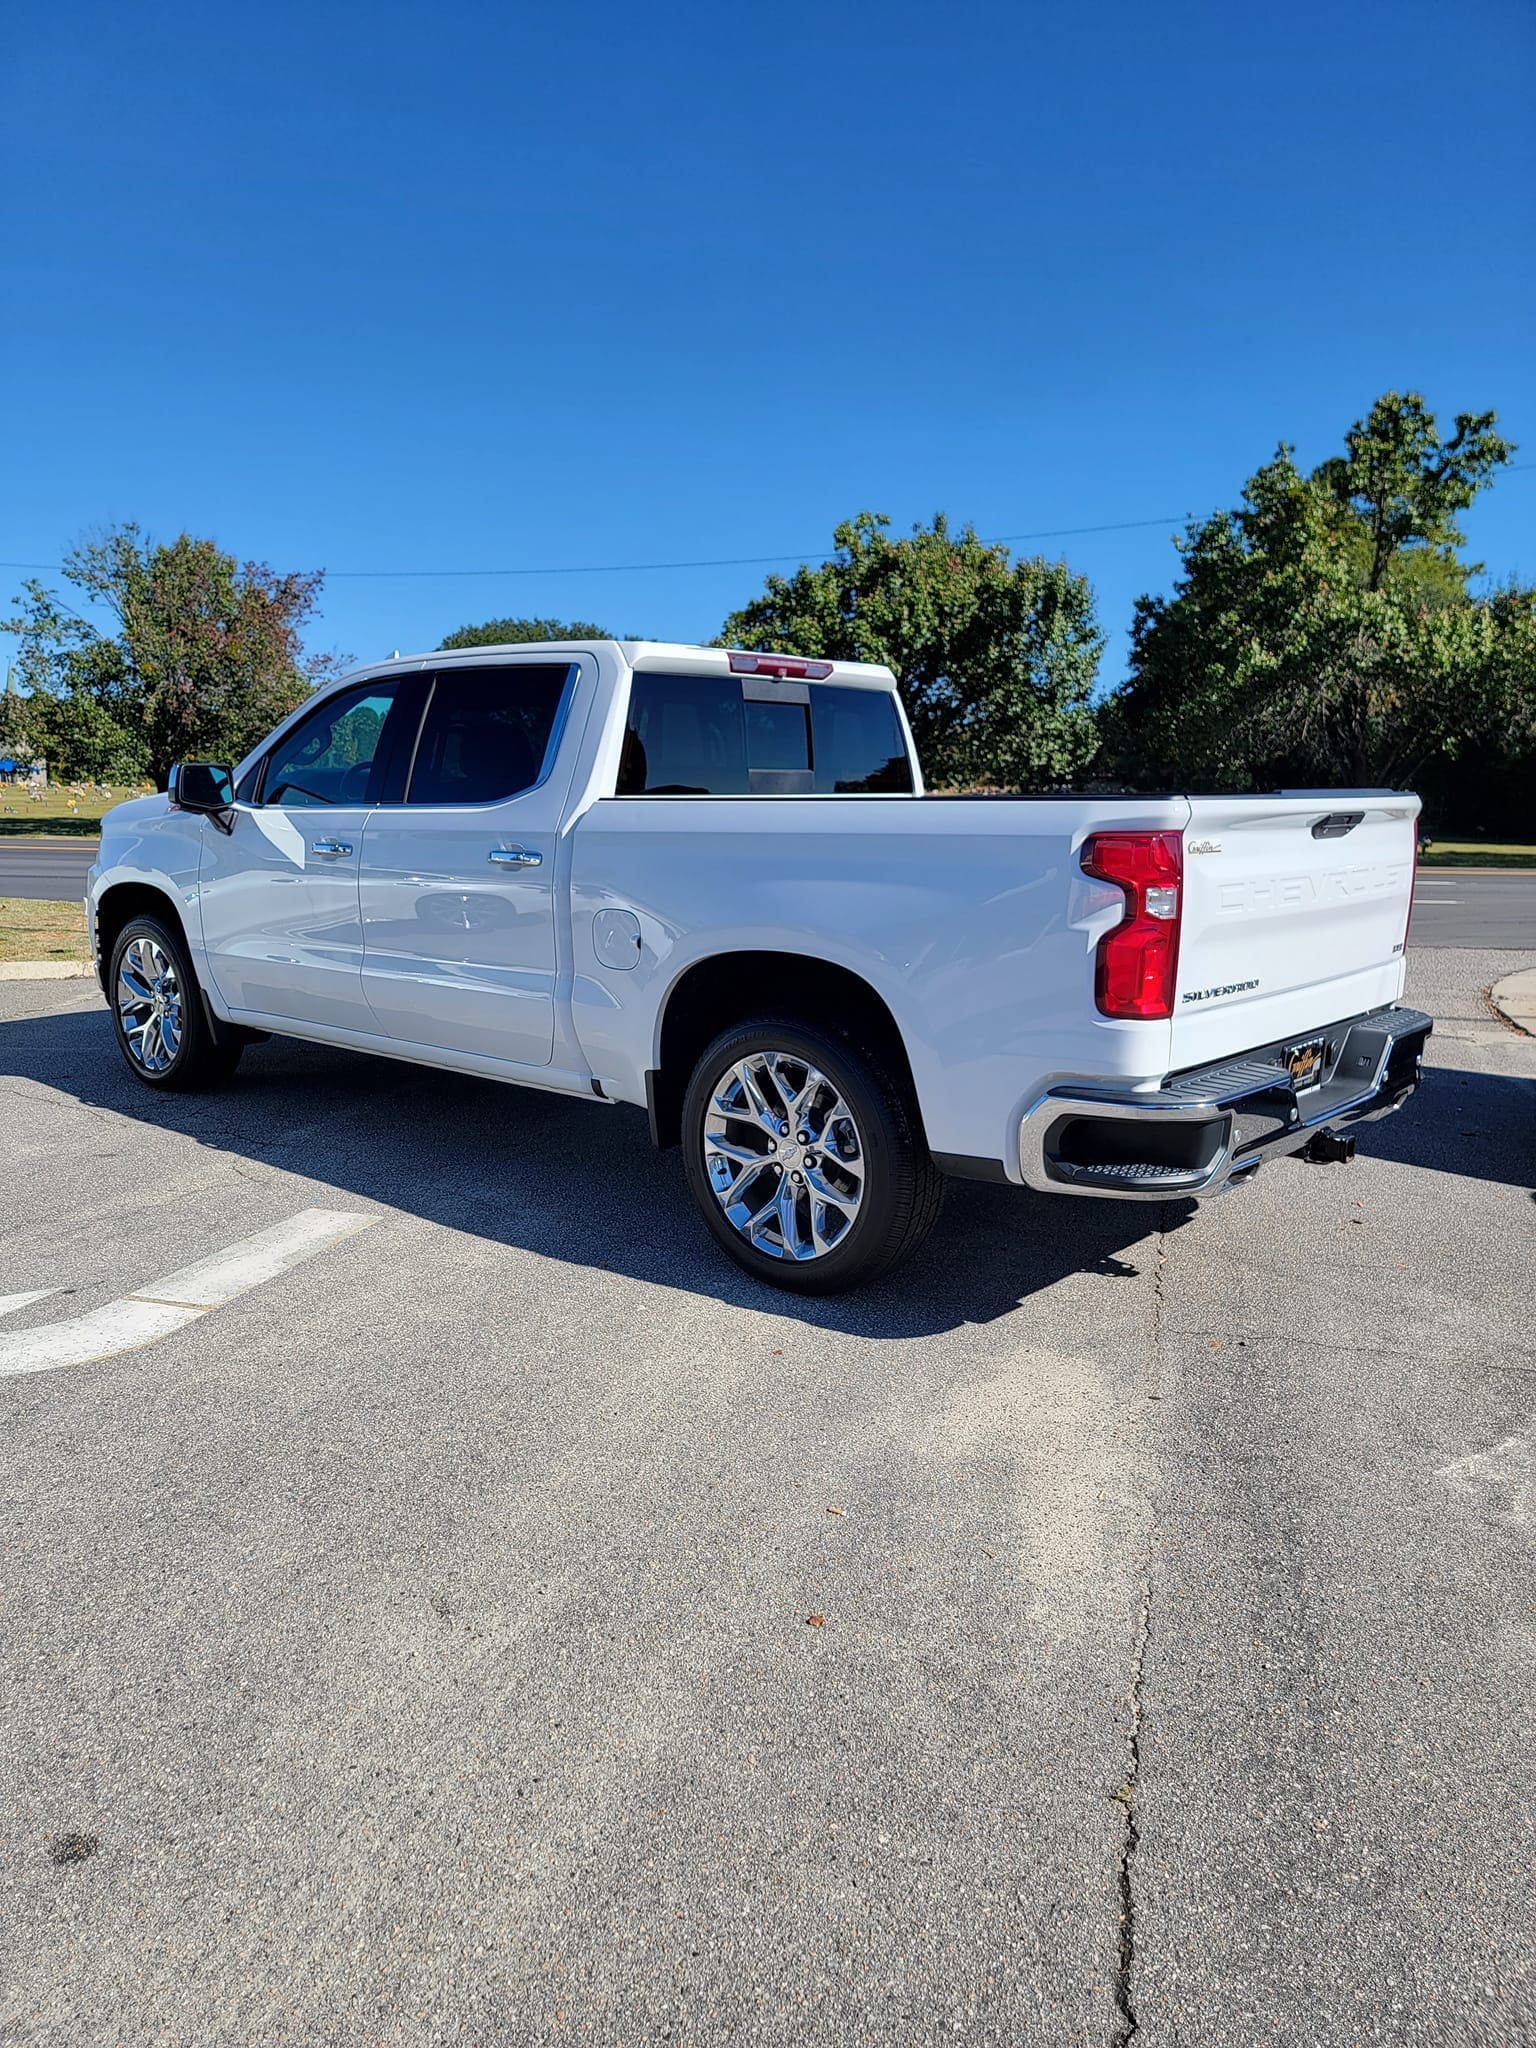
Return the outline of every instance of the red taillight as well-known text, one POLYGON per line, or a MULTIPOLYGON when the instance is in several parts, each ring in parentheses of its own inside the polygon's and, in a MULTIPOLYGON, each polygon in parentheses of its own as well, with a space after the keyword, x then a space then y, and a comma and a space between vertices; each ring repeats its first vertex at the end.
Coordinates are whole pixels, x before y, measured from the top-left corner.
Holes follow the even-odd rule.
POLYGON ((1182 836, 1177 832, 1096 833, 1082 846, 1081 865, 1085 873, 1123 888, 1126 899, 1126 917, 1099 941, 1096 961, 1096 1001, 1101 1014, 1116 1018, 1160 1019, 1172 1016, 1175 997, 1181 914, 1182 836))
POLYGON ((796 680, 820 680, 832 674, 833 662, 799 657, 745 652, 730 652, 728 659, 732 673, 796 680))

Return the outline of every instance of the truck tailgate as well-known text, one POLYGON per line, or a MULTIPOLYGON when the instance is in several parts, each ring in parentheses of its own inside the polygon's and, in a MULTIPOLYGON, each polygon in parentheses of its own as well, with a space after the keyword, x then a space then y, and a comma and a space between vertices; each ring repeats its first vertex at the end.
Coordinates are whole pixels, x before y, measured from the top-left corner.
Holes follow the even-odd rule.
POLYGON ((1183 899, 1177 998, 1172 1022, 1170 1070, 1175 1071, 1314 1029, 1393 1001, 1401 994, 1405 938, 1413 883, 1419 799, 1399 793, 1330 791, 1265 797, 1193 797, 1184 839, 1183 899))

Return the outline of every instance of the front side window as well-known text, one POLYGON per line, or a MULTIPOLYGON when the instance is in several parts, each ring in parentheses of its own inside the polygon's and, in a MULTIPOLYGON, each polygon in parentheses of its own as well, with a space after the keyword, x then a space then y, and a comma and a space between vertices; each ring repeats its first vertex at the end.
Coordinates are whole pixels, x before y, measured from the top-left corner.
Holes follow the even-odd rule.
POLYGON ((386 769, 392 750, 385 742, 386 730, 399 722, 390 716, 397 708, 398 684, 366 683, 327 699, 280 740, 266 758, 260 801, 267 805, 293 806, 374 804, 382 800, 386 769))
POLYGON ((558 710, 573 672, 570 662, 451 669, 435 675, 405 800, 411 804, 455 805, 499 802, 527 790, 541 779, 558 710))

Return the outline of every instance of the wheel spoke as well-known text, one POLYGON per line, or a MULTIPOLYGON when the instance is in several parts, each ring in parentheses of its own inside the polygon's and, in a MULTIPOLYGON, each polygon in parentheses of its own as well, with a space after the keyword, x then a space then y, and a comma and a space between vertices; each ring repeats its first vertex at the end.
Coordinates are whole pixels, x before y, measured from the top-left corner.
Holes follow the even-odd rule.
POLYGON ((798 1216, 799 1192, 787 1175, 781 1181, 778 1194, 778 1224, 780 1237, 787 1256, 797 1259, 814 1255, 814 1247, 807 1247, 803 1250, 798 1216))
POLYGON ((831 1249, 847 1226, 847 1218, 843 1218, 841 1227, 829 1238, 824 1227, 827 1220, 827 1209, 814 1191, 809 1206, 811 1235, 815 1254, 820 1255, 831 1249))
POLYGON ((750 1237, 754 1231, 776 1213, 780 1196, 779 1185, 775 1184, 763 1205, 737 1226, 750 1237))
POLYGON ((849 1216, 857 1209, 861 1190, 857 1187, 851 1191, 845 1191, 828 1180, 822 1168, 806 1166, 805 1181, 819 1201, 834 1207, 844 1214, 849 1216))
POLYGON ((779 1136, 781 1126, 785 1120, 782 1110, 772 1108, 758 1078, 753 1074, 750 1060, 741 1062, 736 1071, 756 1121, 774 1136, 779 1136))
POLYGON ((729 1202, 749 1178, 767 1163, 767 1155, 726 1139, 712 1137, 706 1139, 706 1155, 709 1162, 722 1161, 726 1177, 724 1181, 712 1171, 711 1179, 717 1193, 723 1201, 729 1202))
POLYGON ((765 1163, 771 1155, 724 1136, 711 1135, 706 1138, 706 1149, 713 1154, 718 1154, 735 1162, 765 1163))

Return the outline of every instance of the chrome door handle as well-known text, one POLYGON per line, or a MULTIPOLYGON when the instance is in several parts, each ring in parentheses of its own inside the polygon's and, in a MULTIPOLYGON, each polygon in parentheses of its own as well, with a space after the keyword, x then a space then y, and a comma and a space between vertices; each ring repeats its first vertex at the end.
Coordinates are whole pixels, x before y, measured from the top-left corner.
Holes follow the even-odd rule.
POLYGON ((504 866, 535 867, 541 864, 543 856, 539 853, 519 847, 491 849, 487 859, 493 864, 504 866))
POLYGON ((351 844, 331 839, 318 839, 312 843, 312 850, 317 856, 332 857, 349 856, 353 850, 351 844))

